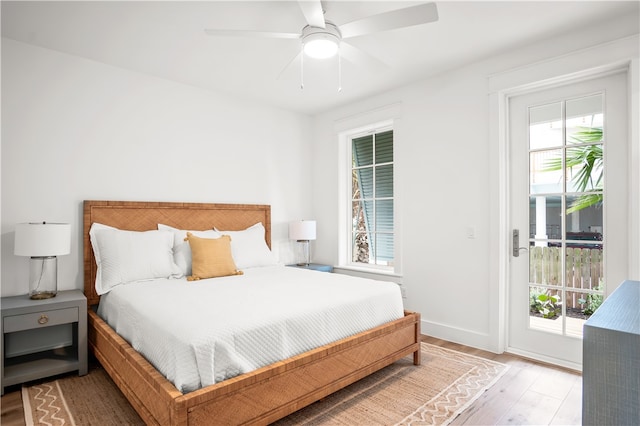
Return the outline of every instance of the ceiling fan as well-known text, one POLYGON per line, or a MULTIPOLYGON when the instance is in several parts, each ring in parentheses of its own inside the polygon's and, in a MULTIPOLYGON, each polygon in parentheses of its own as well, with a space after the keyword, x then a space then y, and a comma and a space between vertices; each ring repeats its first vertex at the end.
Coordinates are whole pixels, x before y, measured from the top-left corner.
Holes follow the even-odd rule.
POLYGON ((361 61, 364 55, 344 40, 369 34, 429 23, 439 20, 436 3, 427 3, 386 12, 370 16, 347 23, 338 26, 325 18, 322 4, 320 0, 297 0, 307 23, 299 33, 270 32, 243 30, 205 29, 206 34, 216 36, 239 36, 296 39, 301 40, 301 51, 298 56, 307 56, 319 59, 329 58, 337 54, 355 62, 361 61))

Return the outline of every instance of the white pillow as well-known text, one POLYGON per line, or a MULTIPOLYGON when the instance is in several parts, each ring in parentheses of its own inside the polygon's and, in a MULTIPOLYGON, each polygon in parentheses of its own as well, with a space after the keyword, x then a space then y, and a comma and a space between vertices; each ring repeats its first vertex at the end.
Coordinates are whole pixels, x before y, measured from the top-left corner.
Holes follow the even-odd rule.
POLYGON ((221 234, 213 230, 200 231, 190 230, 183 230, 162 224, 157 224, 158 230, 170 231, 173 235, 173 251, 174 261, 181 270, 184 275, 188 276, 192 275, 192 257, 190 245, 185 239, 188 232, 197 237, 202 238, 214 239, 219 238, 221 234))
POLYGON ((254 267, 277 265, 275 257, 265 242, 265 229, 262 223, 258 223, 242 231, 222 231, 215 228, 213 229, 223 235, 229 235, 231 238, 231 243, 232 255, 238 269, 242 269, 254 267))
POLYGON ((174 263, 173 254, 173 234, 165 231, 126 231, 100 224, 94 222, 90 230, 90 238, 97 265, 97 270, 95 287, 98 295, 105 294, 115 286, 131 282, 148 280, 156 278, 178 278, 183 276, 179 267, 174 263))

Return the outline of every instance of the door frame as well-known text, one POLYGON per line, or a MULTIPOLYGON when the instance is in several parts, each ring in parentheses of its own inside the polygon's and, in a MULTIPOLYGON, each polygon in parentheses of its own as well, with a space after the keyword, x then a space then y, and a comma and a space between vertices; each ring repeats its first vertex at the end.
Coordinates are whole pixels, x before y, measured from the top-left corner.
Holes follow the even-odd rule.
MULTIPOLYGON (((637 215, 632 212, 638 212, 640 204, 637 194, 640 189, 640 178, 637 171, 640 164, 640 147, 636 147, 638 139, 638 121, 633 119, 640 109, 638 105, 638 85, 634 79, 638 74, 638 59, 615 62, 534 82, 530 82, 498 90, 490 94, 490 117, 492 123, 490 137, 498 143, 494 145, 495 161, 492 182, 498 182, 492 193, 492 197, 498 218, 492 222, 491 229, 497 237, 492 243, 492 264, 496 266, 492 271, 492 282, 497 283, 492 288, 494 302, 491 306, 490 317, 495 334, 490 348, 499 354, 507 350, 509 327, 508 313, 511 237, 509 199, 509 103, 511 98, 520 95, 621 72, 626 73, 628 84, 628 122, 629 129, 627 142, 629 146, 629 226, 630 230, 629 255, 629 279, 640 279, 640 263, 637 258, 640 251, 640 226, 637 215)), ((552 363, 579 370, 580 366, 563 364, 560 360, 537 357, 541 361, 552 363)))

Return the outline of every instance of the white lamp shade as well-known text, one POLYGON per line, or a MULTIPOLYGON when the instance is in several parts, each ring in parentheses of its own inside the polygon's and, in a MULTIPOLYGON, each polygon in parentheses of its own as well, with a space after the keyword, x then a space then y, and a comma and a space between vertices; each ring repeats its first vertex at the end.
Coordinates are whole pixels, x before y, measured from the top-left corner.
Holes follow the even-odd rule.
POLYGON ((20 256, 40 257, 65 255, 70 253, 71 238, 70 235, 70 224, 66 223, 21 223, 16 225, 15 238, 14 254, 20 256))
POLYGON ((302 241, 315 240, 316 238, 316 221, 310 220, 303 220, 299 221, 290 222, 289 227, 289 239, 294 240, 302 241))

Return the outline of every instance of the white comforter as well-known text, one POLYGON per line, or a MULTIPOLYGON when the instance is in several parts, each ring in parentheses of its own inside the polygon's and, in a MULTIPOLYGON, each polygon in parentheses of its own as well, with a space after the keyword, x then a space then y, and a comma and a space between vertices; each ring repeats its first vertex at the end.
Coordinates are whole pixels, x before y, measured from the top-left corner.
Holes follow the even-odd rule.
POLYGON ((165 279, 120 285, 101 297, 98 314, 180 390, 185 393, 273 363, 404 316, 400 289, 397 284, 280 266, 246 269, 244 275, 189 282, 185 280, 165 279))

